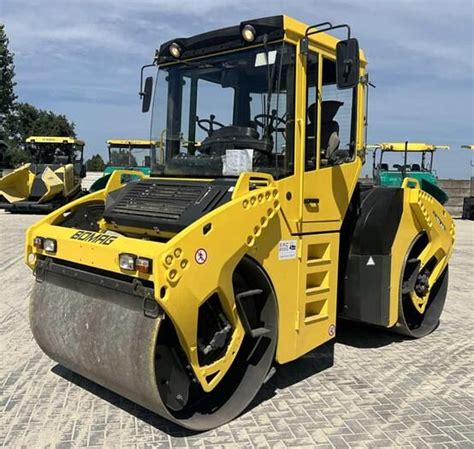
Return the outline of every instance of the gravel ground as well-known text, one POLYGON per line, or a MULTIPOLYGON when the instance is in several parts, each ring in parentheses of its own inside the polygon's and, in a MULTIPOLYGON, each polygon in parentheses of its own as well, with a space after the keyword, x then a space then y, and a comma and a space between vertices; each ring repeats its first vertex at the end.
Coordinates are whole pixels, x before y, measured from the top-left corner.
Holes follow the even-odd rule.
POLYGON ((277 373, 262 390, 248 411, 239 418, 221 428, 203 433, 187 432, 118 396, 62 368, 43 354, 34 341, 28 325, 27 305, 34 278, 23 262, 23 241, 25 229, 39 217, 0 213, 0 281, 3 291, 0 307, 1 356, 0 375, 0 443, 5 447, 188 447, 192 446, 237 447, 445 447, 474 447, 474 404, 473 347, 474 335, 472 298, 474 271, 473 254, 474 222, 458 221, 456 249, 450 266, 450 282, 447 303, 440 327, 432 334, 421 340, 407 340, 388 333, 358 325, 340 325, 336 341, 312 352, 295 362, 278 368, 277 373))

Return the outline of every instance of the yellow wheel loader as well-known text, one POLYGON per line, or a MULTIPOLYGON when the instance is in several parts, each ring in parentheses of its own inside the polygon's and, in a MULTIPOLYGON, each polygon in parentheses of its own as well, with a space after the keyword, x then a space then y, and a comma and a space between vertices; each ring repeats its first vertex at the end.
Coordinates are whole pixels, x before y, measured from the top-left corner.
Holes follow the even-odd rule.
MULTIPOLYGON (((217 427, 242 413, 274 370, 274 365, 291 362, 336 336, 336 317, 379 326, 417 339, 436 329, 446 299, 449 259, 453 250, 454 224, 446 209, 409 176, 400 187, 364 187, 357 182, 365 157, 365 124, 368 81, 366 60, 348 26, 326 23, 308 26, 284 15, 246 21, 231 27, 164 43, 157 52, 153 66, 157 66, 151 138, 163 137, 164 159, 148 178, 141 172, 114 170, 105 188, 67 205, 28 228, 25 259, 37 279, 31 298, 30 315, 32 332, 41 349, 58 363, 188 429, 201 430, 217 427), (138 182, 120 183, 125 172, 142 178, 138 182), (328 33, 333 30, 345 31, 347 38, 340 41, 328 33)), ((152 83, 150 76, 142 84, 143 110, 150 108, 152 83)))
POLYGON ((0 181, 0 208, 10 212, 48 213, 81 195, 81 180, 85 175, 85 167, 83 163, 83 154, 84 142, 74 138, 66 137, 30 136, 25 142, 31 153, 33 159, 31 163, 26 163, 5 176, 0 181))

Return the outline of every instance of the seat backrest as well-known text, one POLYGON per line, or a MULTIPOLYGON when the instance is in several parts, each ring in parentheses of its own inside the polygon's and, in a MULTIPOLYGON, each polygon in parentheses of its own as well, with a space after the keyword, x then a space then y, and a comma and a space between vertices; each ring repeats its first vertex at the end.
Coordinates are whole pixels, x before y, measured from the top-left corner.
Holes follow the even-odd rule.
MULTIPOLYGON (((322 101, 321 108, 321 137, 320 141, 321 147, 321 159, 330 159, 331 155, 338 150, 340 142, 339 135, 339 124, 334 118, 340 107, 345 103, 338 101, 332 100, 322 101)), ((309 122, 306 129, 306 162, 314 155, 312 150, 316 144, 315 133, 316 129, 317 115, 316 103, 312 103, 308 108, 307 114, 308 116, 309 122)))
POLYGON ((338 148, 340 143, 339 134, 339 124, 335 121, 330 121, 330 122, 322 124, 321 131, 321 148, 322 156, 328 159, 330 159, 332 155, 338 148))
POLYGON ((330 159, 332 154, 338 149, 340 143, 339 132, 339 124, 334 119, 339 109, 344 103, 339 101, 332 100, 322 101, 321 114, 321 150, 322 154, 326 159, 330 159))
POLYGON ((389 165, 387 163, 383 163, 380 165, 380 169, 386 171, 390 170, 389 169, 389 165))
POLYGON ((412 164, 411 169, 413 171, 421 171, 421 168, 419 164, 412 164))

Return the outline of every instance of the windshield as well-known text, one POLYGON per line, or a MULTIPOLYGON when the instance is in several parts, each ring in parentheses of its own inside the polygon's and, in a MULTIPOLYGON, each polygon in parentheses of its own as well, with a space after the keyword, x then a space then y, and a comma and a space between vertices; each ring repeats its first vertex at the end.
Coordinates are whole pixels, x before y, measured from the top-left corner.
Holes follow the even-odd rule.
POLYGON ((382 171, 391 170, 399 171, 404 169, 410 171, 432 171, 433 157, 433 152, 407 152, 405 164, 405 155, 403 152, 381 151, 378 166, 382 171))
POLYGON ((31 162, 38 164, 59 164, 59 165, 71 163, 81 163, 83 155, 83 146, 67 143, 57 144, 59 143, 30 143, 27 147, 29 152, 31 155, 31 162))
POLYGON ((151 147, 140 147, 118 146, 109 146, 109 166, 130 167, 150 167, 151 163, 151 147))
POLYGON ((261 47, 171 65, 159 68, 156 85, 152 121, 152 138, 160 142, 159 171, 168 176, 218 177, 237 176, 244 171, 265 172, 279 178, 292 174, 294 167, 294 105, 295 47, 284 42, 261 47))

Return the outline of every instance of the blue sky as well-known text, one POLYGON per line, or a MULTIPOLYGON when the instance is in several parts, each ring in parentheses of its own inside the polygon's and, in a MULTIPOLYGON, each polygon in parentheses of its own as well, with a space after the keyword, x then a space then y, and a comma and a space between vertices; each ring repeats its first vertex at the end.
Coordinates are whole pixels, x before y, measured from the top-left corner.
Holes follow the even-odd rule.
POLYGON ((369 142, 402 140, 423 141, 451 145, 452 151, 437 155, 436 167, 440 177, 466 178, 472 174, 469 150, 460 150, 460 144, 474 144, 474 66, 474 17, 472 0, 392 0, 303 0, 284 1, 210 0, 178 1, 144 0, 2 0, 0 4, 0 19, 6 26, 11 50, 15 52, 17 91, 20 100, 66 115, 76 123, 78 135, 87 141, 87 156, 97 153, 106 154, 105 139, 110 138, 137 138, 149 136, 149 115, 141 114, 137 92, 140 66, 150 61, 156 48, 164 41, 238 23, 242 20, 284 13, 306 22, 315 23, 327 20, 350 24, 368 58, 370 75, 377 88, 370 91, 369 142))

